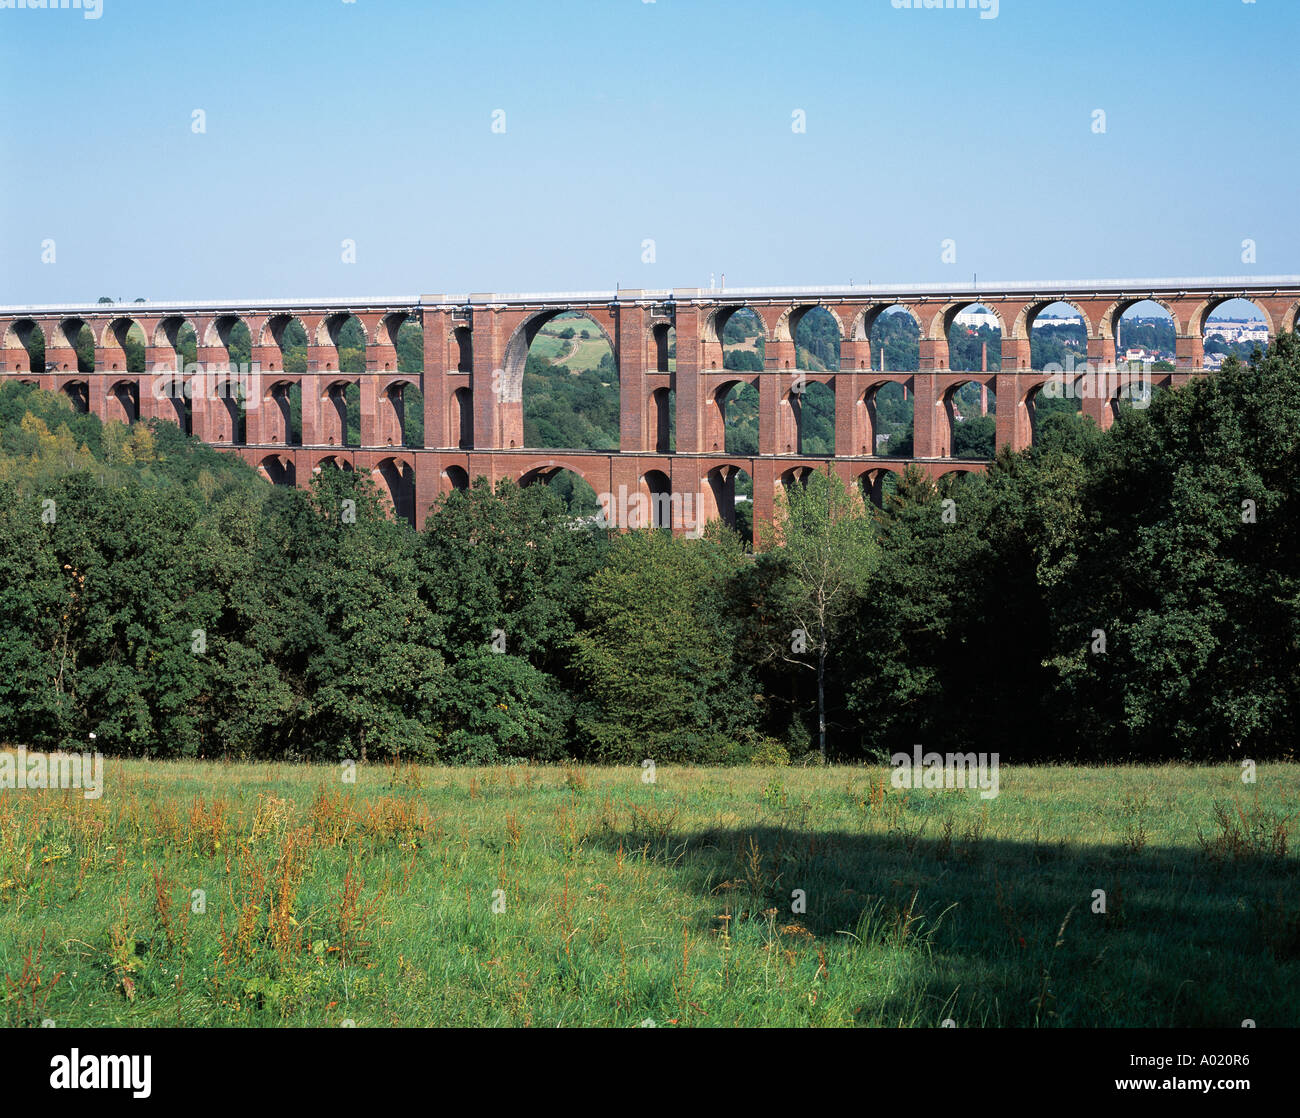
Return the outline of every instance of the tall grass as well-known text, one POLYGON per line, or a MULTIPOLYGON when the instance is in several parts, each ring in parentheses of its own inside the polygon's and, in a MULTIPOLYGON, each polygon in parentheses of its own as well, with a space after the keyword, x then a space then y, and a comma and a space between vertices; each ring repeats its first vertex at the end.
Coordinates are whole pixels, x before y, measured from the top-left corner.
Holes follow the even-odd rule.
POLYGON ((107 762, 103 799, 86 801, 78 791, 0 791, 0 969, 6 1025, 94 1025, 691 1025, 1223 1026, 1300 1024, 1300 884, 1291 835, 1299 807, 1300 765, 1261 765, 1256 786, 1241 785, 1238 768, 1003 768, 996 800, 957 790, 893 790, 882 768, 704 770, 660 765, 655 785, 642 784, 640 768, 360 768, 352 785, 329 767, 107 762))

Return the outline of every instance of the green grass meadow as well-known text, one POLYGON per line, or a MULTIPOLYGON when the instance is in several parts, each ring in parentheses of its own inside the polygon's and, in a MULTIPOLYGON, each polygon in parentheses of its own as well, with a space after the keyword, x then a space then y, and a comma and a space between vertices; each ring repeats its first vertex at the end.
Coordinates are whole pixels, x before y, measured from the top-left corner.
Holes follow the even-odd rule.
POLYGON ((597 368, 603 356, 611 353, 609 344, 593 323, 587 320, 556 319, 549 323, 539 331, 530 348, 530 352, 550 361, 566 365, 574 373, 597 368), (570 339, 559 337, 560 332, 567 328, 579 332, 585 328, 591 336, 583 340, 577 333, 570 339))
POLYGON ((652 784, 635 768, 360 766, 347 784, 342 767, 107 761, 102 799, 86 800, 79 791, 0 791, 0 971, 5 975, 2 1023, 11 1026, 370 1026, 480 1025, 697 1026, 1222 1026, 1300 1025, 1300 877, 1289 841, 1300 805, 1300 764, 1260 765, 1255 784, 1243 784, 1240 767, 1001 768, 999 797, 985 801, 976 791, 892 789, 886 768, 659 768, 652 784))

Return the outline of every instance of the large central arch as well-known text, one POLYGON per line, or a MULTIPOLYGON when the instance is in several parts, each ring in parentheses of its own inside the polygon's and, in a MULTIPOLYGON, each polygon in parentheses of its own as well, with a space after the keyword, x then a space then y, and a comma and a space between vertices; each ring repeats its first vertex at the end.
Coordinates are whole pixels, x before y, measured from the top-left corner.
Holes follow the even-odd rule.
POLYGON ((508 413, 504 427, 521 431, 523 449, 619 451, 621 445, 620 414, 621 405, 617 352, 607 330, 594 317, 572 308, 562 307, 533 314, 517 327, 505 349, 499 385, 492 386, 499 394, 498 407, 508 413))

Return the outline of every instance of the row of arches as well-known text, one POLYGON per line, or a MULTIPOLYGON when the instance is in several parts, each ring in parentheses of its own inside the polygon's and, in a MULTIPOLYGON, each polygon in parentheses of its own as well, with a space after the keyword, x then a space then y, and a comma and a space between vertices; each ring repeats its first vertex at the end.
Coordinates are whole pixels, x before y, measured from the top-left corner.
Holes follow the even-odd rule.
MULTIPOLYGON (((588 482, 588 471, 577 464, 549 462, 522 468, 515 481, 521 486, 546 485, 556 489, 571 513, 612 528, 677 528, 696 533, 715 518, 753 542, 754 479, 742 463, 713 464, 694 491, 675 491, 668 473, 655 468, 642 473, 632 493, 598 495, 588 482)), ((416 473, 411 458, 383 458, 368 469, 370 476, 399 519, 417 524, 416 473)), ((902 466, 865 468, 854 474, 853 483, 864 501, 880 507, 896 487, 902 466)), ((308 480, 298 476, 298 465, 293 454, 267 454, 257 462, 257 472, 273 485, 296 486, 308 480)), ((469 487, 469 471, 460 465, 446 464, 439 479, 439 493, 469 487)), ((806 483, 816 467, 803 464, 787 468, 775 478, 781 490, 806 483)), ((334 468, 350 472, 358 468, 347 456, 325 454, 311 466, 312 474, 334 468)), ((936 485, 967 477, 971 471, 953 469, 936 478, 936 485)))
MULTIPOLYGON (((252 329, 239 315, 217 315, 198 326, 181 314, 158 318, 147 338, 140 323, 126 314, 102 320, 89 365, 108 365, 107 415, 126 420, 159 413, 210 442, 250 444, 423 447, 425 421, 422 329, 407 311, 366 316, 369 322, 344 311, 324 316, 311 326, 289 312, 267 316, 252 329), (180 391, 155 407, 149 385, 126 374, 140 373, 149 350, 174 354, 178 366, 203 356, 216 366, 256 357, 263 382, 255 399, 238 379, 220 387, 197 423, 192 402, 180 391), (381 368, 377 399, 368 402, 360 377, 381 368), (301 370, 314 369, 311 397, 303 407, 301 370)), ((1002 370, 1003 321, 994 305, 954 303, 930 317, 903 305, 866 307, 847 325, 835 309, 820 305, 789 307, 770 332, 751 306, 716 307, 708 314, 703 333, 704 370, 708 376, 700 451, 710 453, 758 454, 759 374, 767 368, 768 345, 785 347, 777 358, 799 378, 778 392, 775 445, 769 452, 822 456, 910 456, 914 442, 914 392, 906 374, 918 371, 927 331, 941 329, 947 342, 945 369, 973 373, 970 379, 946 385, 939 400, 939 456, 982 458, 993 454, 998 400, 990 374, 1002 370), (846 368, 882 376, 851 399, 837 399, 833 378, 846 368), (863 342, 848 363, 842 360, 846 332, 863 342), (843 424, 835 412, 847 404, 854 412, 843 424)), ((614 347, 605 326, 581 311, 552 308, 526 318, 504 349, 504 383, 518 384, 523 436, 510 449, 616 450, 622 448, 624 407, 614 347)), ((1167 303, 1127 299, 1091 322, 1075 304, 1043 301, 1024 308, 1009 329, 1033 335, 1030 366, 1069 370, 1087 362, 1094 333, 1113 331, 1119 357, 1172 366, 1180 327, 1167 303)), ((666 314, 647 323, 650 379, 637 448, 669 454, 676 449, 676 330, 666 314)), ((1273 324, 1257 304, 1225 299, 1207 300, 1199 314, 1210 358, 1248 347, 1222 338, 1222 322, 1253 307, 1265 345, 1273 324)), ((470 384, 450 388, 439 407, 443 446, 469 450, 474 444, 474 391, 470 384)), ((41 327, 32 319, 18 319, 5 328, 6 371, 36 371, 41 327)), ((473 372, 473 329, 453 322, 451 334, 456 372, 473 372)), ((1031 436, 1044 403, 1035 387, 1011 405, 1031 436)), ((91 408, 90 385, 65 367, 63 387, 76 408, 91 408)), ((84 343, 91 326, 76 317, 58 321, 55 337, 84 343)), ((1077 397, 1051 403, 1051 407, 1077 407, 1077 397)), ((89 374, 78 351, 76 372, 89 374)))
MULTIPOLYGON (((597 494, 589 480, 592 475, 582 462, 550 460, 520 467, 514 479, 521 486, 542 484, 556 490, 572 515, 604 527, 627 529, 650 528, 676 529, 698 533, 712 520, 719 520, 752 542, 755 504, 754 478, 744 462, 724 462, 708 465, 695 487, 675 488, 669 473, 656 468, 643 471, 629 492, 625 486, 616 494, 597 494)), ((359 466, 346 455, 323 454, 309 466, 312 475, 330 469, 349 471, 368 468, 370 477, 390 505, 395 516, 412 524, 419 524, 415 464, 409 456, 383 457, 370 466, 359 466)), ((864 501, 879 507, 896 487, 905 465, 900 463, 854 470, 851 481, 864 501)), ((258 473, 273 485, 293 487, 309 481, 298 473, 312 459, 300 460, 292 453, 270 453, 257 460, 258 473)), ((468 488, 471 479, 464 465, 443 464, 436 494, 420 494, 426 507, 439 495, 468 488)), ((811 464, 787 465, 773 480, 781 490, 804 484, 818 467, 811 464)), ((982 468, 974 463, 970 467, 947 469, 934 480, 941 487, 982 468)), ((608 476, 606 469, 596 468, 599 475, 608 476)))
POLYGON ((35 318, 17 318, 7 325, 4 340, 6 371, 45 371, 30 364, 34 349, 78 350, 78 367, 66 371, 144 371, 145 352, 152 349, 197 361, 198 349, 225 350, 230 361, 251 360, 254 348, 265 352, 265 368, 274 369, 292 368, 296 360, 304 369, 308 349, 319 349, 326 369, 348 363, 350 351, 377 350, 377 371, 420 371, 422 364, 422 326, 412 312, 396 312, 375 316, 369 328, 360 316, 343 311, 324 315, 310 328, 300 315, 291 312, 277 313, 256 319, 235 313, 217 314, 200 321, 180 313, 146 319, 126 314, 90 319, 76 315, 52 320, 50 338, 35 318), (21 351, 26 351, 29 367, 18 370, 12 362, 22 363, 21 351), (133 352, 135 359, 128 363, 127 352, 133 352))
MULTIPOLYGON (((572 514, 593 523, 616 528, 675 528, 698 533, 710 522, 717 519, 752 543, 755 503, 754 477, 742 462, 726 462, 710 465, 702 475, 698 487, 684 491, 675 489, 670 474, 655 468, 640 474, 637 486, 616 493, 598 495, 588 481, 587 473, 579 464, 551 462, 522 469, 516 480, 521 485, 545 484, 557 490, 572 514)), ((852 485, 864 502, 881 509, 890 494, 896 491, 906 463, 897 463, 858 469, 851 474, 852 485)), ((806 483, 818 466, 809 463, 784 467, 774 478, 776 488, 786 490, 806 483)), ((982 470, 982 464, 972 463, 968 466, 945 469, 932 478, 939 489, 947 489, 982 470)), ((451 467, 444 472, 444 488, 464 488, 469 477, 461 467, 451 467)))
MULTIPOLYGON (((370 475, 380 492, 387 500, 396 518, 415 524, 417 517, 414 463, 406 458, 388 457, 381 460, 370 469, 370 475)), ((298 466, 292 454, 267 454, 257 464, 258 473, 270 483, 279 486, 293 487, 306 480, 298 478, 298 466)), ((354 472, 357 468, 348 458, 338 455, 324 455, 312 467, 312 473, 332 469, 354 472)), ((469 483, 464 469, 453 466, 447 469, 453 476, 452 484, 457 488, 463 488, 469 483)))
MULTIPOLYGON (((769 335, 762 316, 751 306, 732 305, 715 308, 706 319, 705 340, 725 353, 737 348, 762 355, 766 343, 796 345, 800 362, 789 367, 816 368, 819 361, 827 368, 838 367, 839 347, 842 342, 869 342, 872 359, 861 367, 880 368, 881 357, 890 371, 914 371, 920 353, 897 344, 900 321, 909 323, 908 332, 915 341, 942 342, 951 347, 962 337, 972 315, 984 318, 997 339, 1033 341, 1035 329, 1068 321, 1077 325, 1084 340, 1122 340, 1125 326, 1144 319, 1161 318, 1168 322, 1175 336, 1208 339, 1216 332, 1216 322, 1255 319, 1270 339, 1281 330, 1295 330, 1300 313, 1300 301, 1291 305, 1277 320, 1263 303, 1244 297, 1227 295, 1208 298, 1189 311, 1159 298, 1120 298, 1101 308, 1066 300, 1044 299, 1021 306, 1009 323, 997 301, 965 300, 937 308, 903 304, 863 307, 848 324, 834 308, 819 304, 791 307, 782 313, 769 335), (879 352, 882 346, 893 347, 895 360, 879 352), (831 336, 836 364, 830 361, 832 348, 824 343, 831 336), (745 340, 757 337, 756 345, 745 340)), ((964 367, 960 362, 940 361, 936 368, 957 370, 964 367)), ((1042 369, 1044 362, 1031 361, 1028 370, 1042 369)))
MULTIPOLYGON (((707 314, 703 330, 709 370, 761 371, 768 343, 795 347, 779 366, 829 372, 839 368, 843 342, 868 342, 870 354, 859 367, 888 371, 916 371, 919 342, 944 342, 949 359, 936 367, 957 370, 968 366, 972 316, 985 320, 994 338, 1033 341, 1037 326, 1075 324, 1086 339, 1123 340, 1125 322, 1162 317, 1178 336, 1208 340, 1216 334, 1216 323, 1244 316, 1257 320, 1270 339, 1281 329, 1295 329, 1300 302, 1287 309, 1278 323, 1262 303, 1226 295, 1207 299, 1180 319, 1176 305, 1153 299, 1121 299, 1098 313, 1071 302, 1044 300, 1022 307, 1009 325, 996 302, 959 301, 937 309, 902 304, 863 307, 847 325, 835 308, 818 304, 791 307, 782 313, 770 334, 760 314, 746 305, 719 306, 707 314)), ((8 321, 3 340, 5 372, 45 372, 42 353, 57 351, 61 372, 145 372, 148 357, 178 357, 182 362, 199 360, 199 350, 223 351, 223 359, 236 364, 257 359, 266 371, 305 371, 309 350, 316 350, 320 370, 366 371, 387 372, 420 372, 423 366, 422 325, 414 312, 399 311, 361 316, 344 311, 323 315, 311 326, 293 312, 274 313, 257 319, 233 313, 214 315, 201 322, 179 313, 147 320, 125 313, 92 320, 75 315, 50 321, 51 338, 33 317, 8 321)), ((522 373, 529 352, 554 323, 577 319, 613 358, 613 343, 603 325, 577 309, 554 308, 531 315, 507 343, 502 366, 507 379, 522 373)), ((649 322, 652 372, 672 372, 675 361, 675 330, 669 317, 649 322)), ((473 330, 466 321, 452 326, 454 371, 472 372, 474 357, 473 330)), ((1046 363, 1030 359, 1031 371, 1046 363)))
MULTIPOLYGON (((130 423, 147 416, 167 419, 207 442, 219 445, 420 446, 412 437, 407 408, 424 408, 417 381, 399 376, 376 386, 377 441, 362 443, 359 419, 361 389, 357 382, 325 376, 311 380, 316 395, 310 428, 305 429, 301 382, 272 378, 255 386, 261 395, 255 408, 247 392, 251 384, 238 378, 220 379, 199 389, 204 403, 200 410, 182 383, 160 396, 152 383, 128 378, 106 378, 102 418, 130 423)), ((909 379, 867 379, 867 386, 855 389, 851 429, 857 442, 844 453, 849 456, 917 457, 913 428, 915 397, 908 392, 909 379)), ((994 456, 997 376, 982 373, 979 377, 950 378, 935 403, 939 413, 939 457, 986 459, 994 456)), ((779 406, 785 414, 784 442, 776 452, 810 457, 831 457, 837 455, 836 394, 825 382, 813 379, 801 386, 783 388, 779 406)), ((705 453, 751 456, 758 454, 758 381, 727 377, 710 387, 706 413, 705 453)), ((1038 383, 1026 389, 1020 406, 1026 417, 1021 443, 1032 444, 1040 414, 1046 410, 1079 410, 1081 398, 1096 391, 1053 393, 1038 383)), ((448 427, 458 449, 473 449, 473 391, 463 386, 448 395, 448 427)), ((649 395, 649 421, 654 431, 653 450, 673 453, 673 390, 660 387, 649 395)), ((59 386, 77 412, 91 408, 91 384, 86 378, 64 377, 59 386)), ((1079 385, 1087 378, 1081 373, 1067 383, 1079 385)), ((1112 398, 1110 405, 1117 409, 1124 401, 1112 398)))
MULTIPOLYGON (((313 393, 303 408, 303 379, 265 374, 255 381, 237 374, 216 374, 197 383, 181 378, 141 378, 112 373, 104 378, 100 418, 130 423, 146 417, 169 420, 203 441, 223 445, 330 445, 358 447, 363 445, 362 407, 364 394, 362 383, 341 375, 312 378, 313 393)), ((374 384, 374 431, 367 446, 423 447, 423 399, 418 378, 399 375, 374 384)), ((86 414, 92 408, 91 381, 82 375, 56 377, 56 388, 66 396, 75 412, 86 414)), ((469 413, 467 408, 460 422, 468 429, 469 413)), ((468 431, 462 431, 462 445, 467 445, 468 431)))

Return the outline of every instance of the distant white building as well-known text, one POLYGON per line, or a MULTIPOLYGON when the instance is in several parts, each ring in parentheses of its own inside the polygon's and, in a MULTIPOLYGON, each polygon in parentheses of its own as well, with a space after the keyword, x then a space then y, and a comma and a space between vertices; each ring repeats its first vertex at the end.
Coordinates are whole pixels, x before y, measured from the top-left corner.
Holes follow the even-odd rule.
POLYGON ((1269 339, 1266 325, 1263 320, 1209 319, 1205 326, 1205 336, 1221 335, 1229 343, 1242 343, 1253 342, 1265 345, 1269 339))
MULTIPOLYGON (((985 311, 965 311, 957 314, 954 319, 954 324, 977 330, 984 326, 992 330, 1000 330, 1002 325, 995 314, 985 311)), ((1033 329, 1051 326, 1076 326, 1081 324, 1077 317, 1040 315, 1034 320, 1033 329)))
POLYGON ((1001 330, 1001 324, 996 315, 989 312, 966 311, 955 315, 954 325, 964 326, 977 330, 982 327, 986 326, 992 330, 1001 330))

